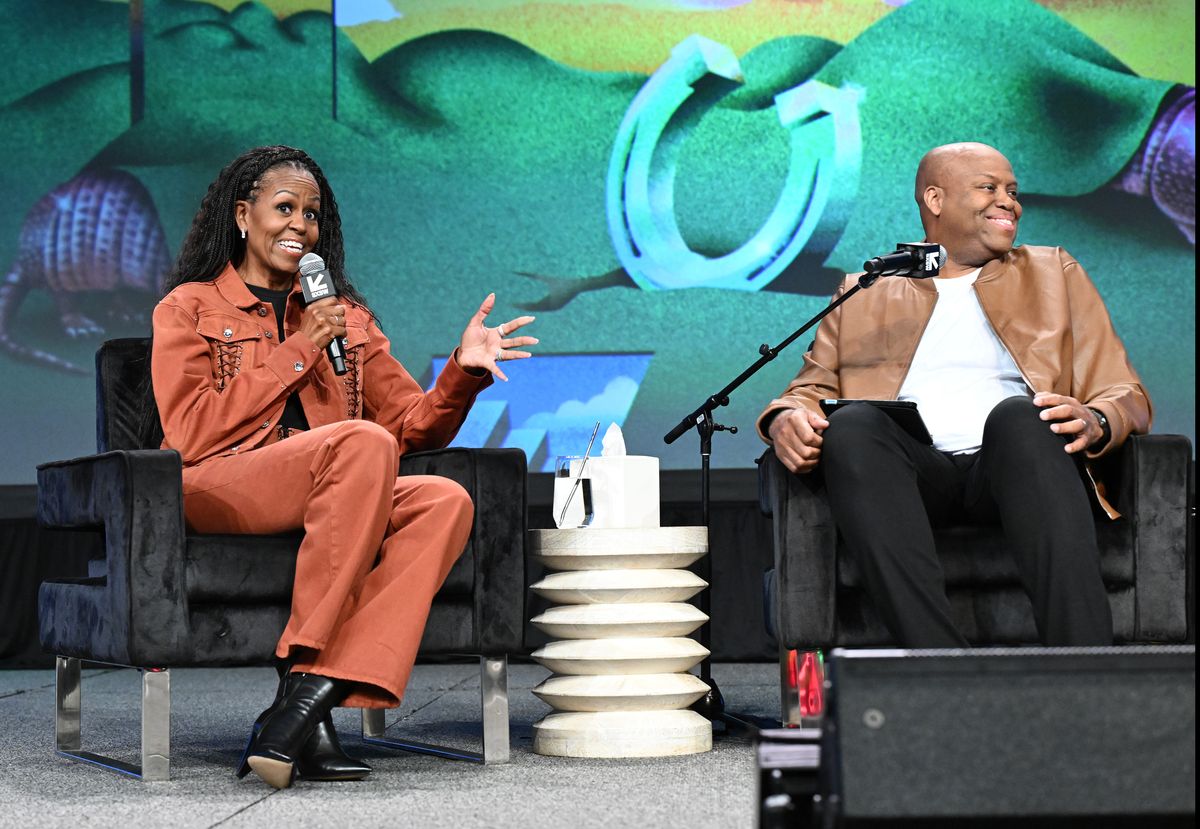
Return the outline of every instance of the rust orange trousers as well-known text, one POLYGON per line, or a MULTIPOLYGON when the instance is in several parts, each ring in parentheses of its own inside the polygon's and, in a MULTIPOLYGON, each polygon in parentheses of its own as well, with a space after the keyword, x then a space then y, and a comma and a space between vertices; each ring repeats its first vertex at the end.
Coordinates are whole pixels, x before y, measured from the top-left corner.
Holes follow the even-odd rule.
POLYGON ((396 439, 382 427, 369 421, 353 420, 316 428, 241 455, 222 456, 183 470, 184 510, 189 527, 200 533, 276 533, 303 529, 305 534, 298 555, 290 617, 276 648, 278 657, 296 659, 293 669, 361 683, 341 705, 355 707, 393 707, 398 705, 412 669, 433 598, 465 546, 473 521, 473 507, 467 492, 454 481, 436 476, 397 476, 399 452, 396 439))

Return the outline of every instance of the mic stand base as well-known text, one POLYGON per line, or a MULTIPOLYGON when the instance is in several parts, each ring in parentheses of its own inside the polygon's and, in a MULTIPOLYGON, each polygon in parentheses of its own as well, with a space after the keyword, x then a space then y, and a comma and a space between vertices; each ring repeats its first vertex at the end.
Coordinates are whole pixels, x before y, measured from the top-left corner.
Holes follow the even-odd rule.
POLYGON ((705 680, 711 690, 689 708, 715 724, 720 723, 724 726, 724 735, 740 734, 752 736, 762 729, 782 727, 782 723, 775 719, 755 716, 738 712, 726 712, 723 696, 714 680, 705 680))

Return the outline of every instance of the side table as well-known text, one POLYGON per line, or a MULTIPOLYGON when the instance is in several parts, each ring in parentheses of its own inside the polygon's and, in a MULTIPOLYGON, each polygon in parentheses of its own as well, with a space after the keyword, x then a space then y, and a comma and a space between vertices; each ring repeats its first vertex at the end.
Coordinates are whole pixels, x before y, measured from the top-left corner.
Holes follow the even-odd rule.
POLYGON ((644 528, 573 528, 530 531, 531 550, 552 573, 531 588, 556 604, 531 622, 557 639, 531 655, 555 674, 532 691, 556 711, 534 725, 534 751, 540 754, 575 757, 628 757, 682 755, 711 750, 712 732, 710 721, 687 708, 709 690, 706 684, 688 672, 710 652, 688 636, 707 620, 707 616, 686 601, 709 585, 685 568, 709 552, 706 527, 652 527, 644 528))

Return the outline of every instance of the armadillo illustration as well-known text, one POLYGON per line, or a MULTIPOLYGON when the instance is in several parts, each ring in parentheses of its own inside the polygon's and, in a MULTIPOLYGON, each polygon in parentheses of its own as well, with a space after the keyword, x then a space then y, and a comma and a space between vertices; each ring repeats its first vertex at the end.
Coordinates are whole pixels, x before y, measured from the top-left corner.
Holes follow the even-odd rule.
POLYGON ((30 290, 37 288, 48 291, 55 301, 64 334, 71 338, 103 335, 104 329, 78 309, 78 300, 85 295, 103 295, 110 317, 129 319, 133 314, 125 293, 143 292, 149 302, 157 296, 170 265, 165 238, 152 198, 141 182, 127 172, 111 169, 85 170, 47 194, 31 208, 22 225, 17 256, 0 287, 0 348, 13 356, 72 373, 87 374, 85 370, 60 357, 11 339, 14 314, 30 290))

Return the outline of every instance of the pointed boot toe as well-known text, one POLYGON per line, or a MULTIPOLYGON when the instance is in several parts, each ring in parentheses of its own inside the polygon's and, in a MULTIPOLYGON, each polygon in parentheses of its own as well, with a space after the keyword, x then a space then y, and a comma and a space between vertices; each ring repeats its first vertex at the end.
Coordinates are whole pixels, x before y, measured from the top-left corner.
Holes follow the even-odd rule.
POLYGON ((369 765, 346 754, 342 748, 331 718, 328 714, 315 729, 305 744, 297 763, 299 779, 310 781, 351 781, 365 778, 372 770, 369 765))

